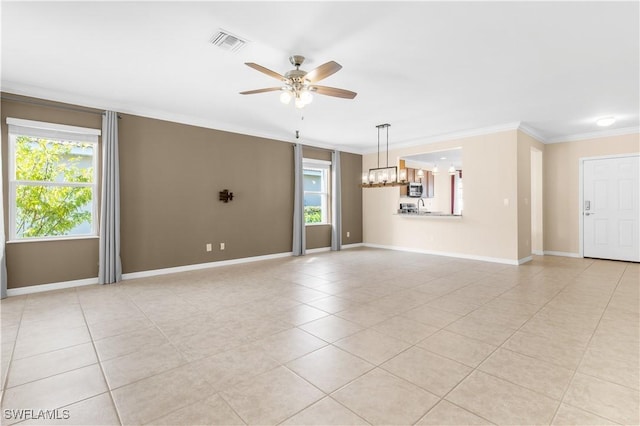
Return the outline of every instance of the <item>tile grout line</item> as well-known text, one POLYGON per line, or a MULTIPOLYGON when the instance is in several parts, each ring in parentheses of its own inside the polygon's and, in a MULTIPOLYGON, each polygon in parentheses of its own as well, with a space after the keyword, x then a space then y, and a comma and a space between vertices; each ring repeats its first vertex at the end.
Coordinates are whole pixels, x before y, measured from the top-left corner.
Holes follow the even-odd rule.
POLYGON ((20 330, 22 326, 22 322, 24 315, 24 313, 29 295, 27 295, 24 299, 18 323, 18 328, 16 332, 16 336, 12 346, 11 354, 10 354, 5 377, 2 389, 2 394, 0 400, 0 407, 4 407, 5 398, 8 389, 7 386, 9 382, 9 379, 13 365, 14 357, 17 344, 20 334, 20 330))
MULTIPOLYGON (((435 403, 433 407, 429 409, 426 413, 422 415, 421 420, 425 416, 437 405, 452 391, 460 385, 469 375, 478 370, 479 370, 486 374, 496 377, 489 373, 485 373, 484 371, 480 370, 481 365, 499 349, 501 349, 513 352, 523 356, 543 362, 547 362, 548 361, 541 360, 533 356, 522 354, 516 351, 510 350, 503 347, 506 342, 511 338, 509 337, 502 342, 497 348, 484 358, 477 366, 473 367, 471 372, 466 376, 458 382, 458 384, 451 389, 446 395, 442 397, 435 403)), ((572 284, 576 278, 576 276, 568 280, 564 279, 561 281, 569 281, 562 288, 562 289, 555 293, 551 299, 550 299, 544 304, 534 313, 516 329, 510 336, 521 330, 526 324, 534 318, 537 313, 554 300, 566 289, 566 287, 572 284)), ((593 332, 592 331, 589 341, 585 344, 587 349, 595 334, 595 330, 596 330, 608 309, 608 307, 620 284, 621 278, 617 282, 615 287, 609 296, 609 300, 608 300, 607 305, 603 310, 593 332)), ((352 412, 360 418, 362 417, 332 397, 331 394, 324 393, 324 391, 320 390, 324 396, 318 400, 289 417, 290 418, 296 415, 300 412, 305 410, 305 409, 323 399, 328 397, 339 404, 339 405, 352 412)), ((488 301, 464 315, 457 319, 457 321, 469 315, 476 310, 481 308, 492 301, 495 300, 509 291, 519 284, 515 284, 515 285, 505 290, 488 301)), ((330 346, 334 347, 338 350, 342 351, 360 359, 363 359, 358 356, 344 349, 338 347, 333 344, 335 343, 327 342, 327 345, 304 354, 299 357, 295 358, 296 359, 303 357, 321 349, 330 346)), ((565 391, 563 395, 562 399, 564 399, 564 394, 566 394, 573 378, 577 373, 577 371, 582 363, 586 353, 586 349, 582 351, 582 356, 578 365, 575 369, 572 377, 569 381, 569 385, 565 387, 565 391)), ((386 360, 379 364, 374 364, 374 370, 378 368, 399 379, 412 384, 413 386, 418 386, 414 384, 402 378, 397 376, 381 367, 385 363, 390 360, 386 360)), ((211 395, 219 395, 222 400, 223 400, 240 419, 243 419, 230 405, 222 395, 222 391, 216 392, 211 395)), ((372 371, 373 370, 368 370, 368 371, 350 381, 334 391, 335 392, 347 386, 356 380, 372 371)), ((287 370, 291 372, 295 375, 301 378, 315 387, 314 385, 290 369, 285 363, 280 363, 278 360, 278 366, 284 366, 287 370)), ((468 286, 472 286, 477 282, 472 282, 460 288, 452 290, 452 291, 443 295, 439 297, 441 297, 460 290, 460 289, 470 287, 468 286)), ((362 331, 371 330, 378 324, 387 320, 385 319, 373 325, 364 328, 352 334, 355 334, 362 331)), ((156 329, 158 329, 163 336, 173 345, 173 343, 159 328, 155 322, 150 321, 156 329)), ((399 353, 390 358, 391 359, 417 346, 418 342, 405 349, 399 353)), ((120 414, 114 401, 111 389, 109 389, 110 394, 112 403, 114 407, 119 418, 120 414)), ((19 324, 19 330, 22 323, 22 319, 25 312, 25 307, 27 303, 26 298, 20 316, 21 320, 19 324)), ((528 388, 498 377, 500 380, 504 380, 517 386, 528 390, 534 392, 541 393, 528 388)), ((443 327, 438 328, 436 332, 421 340, 422 341, 428 338, 439 331, 443 330, 455 321, 451 322, 443 327)), ((89 328, 87 318, 84 311, 84 307, 80 303, 83 314, 85 325, 89 328)), ((97 352, 94 340, 89 329, 90 336, 94 351, 97 358, 97 352)), ((98 357, 98 362, 100 365, 103 377, 106 383, 106 375, 103 369, 100 359, 98 357)), ((460 336, 473 340, 485 343, 483 340, 479 340, 476 335, 475 339, 467 336, 461 335, 460 336)), ((335 315, 341 311, 335 313, 327 312, 328 315, 331 315, 344 320, 350 321, 335 315)), ((301 305, 311 306, 316 309, 320 309, 308 304, 306 302, 296 301, 301 305)), ((185 293, 177 293, 173 291, 171 292, 177 296, 177 297, 182 298, 185 293)), ((156 376, 165 372, 160 372, 150 376, 139 380, 143 380, 147 378, 156 376)), ((413 287, 411 288, 403 288, 397 290, 401 292, 415 288, 413 287)), ((288 324, 291 326, 288 329, 298 328, 298 325, 293 324, 288 324)), ((17 337, 12 350, 12 356, 15 351, 16 347, 17 337)), ((557 415, 559 409, 559 405, 554 412, 554 420, 557 415)), ((198 360, 186 360, 188 364, 192 364, 198 360)), ((333 294, 327 294, 326 298, 332 296, 336 297, 340 297, 333 294)), ((431 394, 432 392, 418 385, 419 388, 423 389, 431 394)), ((539 271, 532 275, 533 276, 539 275, 543 271, 539 271)), ((368 303, 363 303, 358 302, 359 306, 364 306, 368 303)), ((582 274, 588 267, 595 262, 591 262, 591 264, 584 269, 581 272, 582 274)), ((427 349, 417 347, 424 351, 432 352, 427 349)), ((172 413, 181 409, 185 407, 181 407, 177 409, 170 412, 172 413)), ((132 302, 139 310, 141 308, 134 302, 132 302)), ((127 292, 124 293, 131 299, 131 295, 127 292)), ((225 348, 224 352, 228 350, 232 350, 234 348, 225 348)), ((376 300, 386 296, 381 296, 372 300, 376 300)), ((299 329, 306 333, 313 335, 305 330, 299 329)), ((5 382, 8 383, 8 373, 6 379, 5 377, 5 382)), ((148 319, 145 312, 141 311, 146 318, 148 319)), ((307 287, 302 284, 295 283, 298 285, 305 287, 307 287)), ((459 407, 466 411, 470 411, 463 407, 459 407)), ((313 288, 309 287, 310 290, 318 291, 313 288)), ((13 363, 14 359, 11 359, 10 365, 13 363)), ((448 331, 454 334, 459 334, 452 331, 448 331)), ((459 405, 452 403, 450 401, 448 402, 454 405, 457 406, 459 405)), ((403 314, 395 314, 395 316, 400 316, 403 314)), ((352 335, 351 334, 342 338, 346 338, 352 335)), ((259 339, 258 337, 254 337, 253 340, 259 339)), ((186 364, 182 364, 182 365, 175 368, 176 369, 186 364)), ((436 355, 441 356, 448 358, 441 355, 436 353, 436 355)), ((310 304, 312 302, 316 299, 309 301, 310 304)), ((206 358, 214 354, 203 357, 206 358)), ((394 337, 392 334, 387 336, 394 337)), ((266 337, 266 336, 261 336, 259 338, 266 337)), ((312 322, 316 320, 312 320, 308 322, 312 322)), ((368 363, 370 361, 363 360, 368 363)), ((490 274, 495 276, 495 273, 490 274)), ((312 335, 316 338, 318 336, 312 335)), ((179 353, 183 353, 182 352, 178 350, 179 353)), ((78 296, 79 292, 75 295, 78 296)), ((452 360, 458 362, 460 362, 456 360, 452 360)), ((285 295, 281 297, 286 297, 285 295)), ((349 300, 348 298, 344 300, 349 300)), ((418 323, 423 323, 418 321, 418 323)), ((299 325, 304 325, 304 323, 299 325)), ((276 332, 272 334, 277 334, 276 332)), ((319 338, 321 340, 325 340, 320 338, 319 338)), ((340 340, 339 338, 336 342, 340 340)), ((174 345, 173 347, 177 349, 174 345)), ((292 360, 287 362, 294 361, 292 360)), ((559 403, 562 404, 562 401, 559 403)), ((257 301, 258 303, 261 301, 257 301)), ((133 383, 137 383, 137 381, 133 383)), ((545 396, 547 395, 541 394, 545 396)), ((282 421, 286 421, 286 419, 282 421)), ((108 381, 107 384, 108 387, 108 381)), ((3 395, 4 398, 4 392, 3 395)))
MULTIPOLYGON (((348 382, 332 392, 328 393, 321 389, 313 383, 289 368, 286 364, 280 365, 285 368, 290 372, 306 382, 321 392, 324 396, 319 399, 314 401, 286 418, 276 425, 280 425, 313 405, 326 398, 330 398, 348 410, 353 413, 358 417, 361 418, 370 424, 369 422, 360 415, 356 413, 348 407, 344 405, 339 401, 331 397, 331 394, 341 389, 350 384, 356 380, 372 371, 373 369, 367 371, 348 382)), ((316 351, 313 351, 305 355, 307 355, 316 351)), ((342 350, 341 349, 336 347, 336 349, 342 350)), ((328 345, 333 346, 331 343, 328 345)), ((320 348, 316 350, 323 349, 320 348)), ((302 358, 299 357, 295 359, 302 358)), ((291 362, 295 360, 290 361, 291 362)))
MULTIPOLYGON (((347 386, 365 375, 376 369, 379 369, 385 372, 402 381, 410 384, 417 387, 426 392, 439 398, 437 402, 415 421, 417 422, 429 413, 435 406, 439 404, 439 402, 443 400, 446 395, 453 390, 453 388, 442 397, 440 397, 431 391, 420 386, 408 380, 401 377, 397 376, 391 372, 382 367, 382 365, 401 354, 406 352, 413 348, 416 348, 424 350, 426 349, 417 346, 417 344, 427 339, 431 336, 439 331, 443 330, 446 326, 439 329, 435 332, 423 339, 416 343, 412 344, 408 347, 400 352, 378 364, 373 364, 369 361, 363 358, 358 355, 352 353, 347 350, 334 345, 335 342, 329 342, 330 345, 333 346, 339 350, 345 351, 345 352, 366 362, 374 366, 374 368, 365 372, 359 376, 344 384, 337 389, 331 392, 331 394, 327 394, 330 398, 332 394, 347 386)), ((471 282, 468 284, 458 288, 454 289, 449 292, 442 295, 434 299, 435 300, 441 297, 444 297, 457 291, 461 289, 472 285, 481 280, 477 280, 471 282)), ((380 321, 355 333, 351 334, 340 339, 336 340, 336 342, 343 339, 351 336, 360 332, 368 330, 372 330, 375 325, 379 324, 388 320, 389 318, 380 321)), ((459 319, 463 318, 476 310, 485 305, 483 304, 474 309, 468 313, 462 316, 458 319, 452 322, 458 321, 459 319)), ((491 301, 497 299, 500 295, 505 293, 515 286, 515 284, 490 300, 491 301)), ((410 288, 402 288, 401 292, 402 291, 414 290, 414 286, 410 288)), ((458 383, 462 382, 469 375, 476 369, 472 369, 472 371, 464 377, 458 383)), ((345 406, 341 403, 333 398, 331 398, 341 405, 353 412, 352 410, 345 406)), ((372 300, 377 300, 386 296, 381 296, 372 300)), ((391 317, 397 316, 401 316, 401 314, 396 314, 391 317)), ((466 365, 455 360, 451 360, 464 365, 466 365)), ((430 302, 417 306, 423 306, 429 303, 430 302)), ((372 301, 362 304, 367 305, 372 301)), ((354 412, 358 417, 362 417, 361 416, 354 412)), ((410 343, 399 339, 398 340, 408 343, 410 343)), ((486 357, 488 358, 493 352, 486 357)), ((382 333, 381 334, 386 336, 386 334, 382 333)), ((433 353, 433 352, 427 350, 428 352, 433 353)), ((476 412, 472 414, 477 415, 476 412)), ((344 319, 336 315, 339 318, 344 319)), ((489 303, 488 301, 484 304, 489 303)), ((442 356, 446 359, 447 357, 442 356)), ((466 337, 465 335, 461 337, 466 337)), ((496 346, 496 351, 498 348, 496 346)), ((443 355, 435 354, 441 356, 443 355)), ((482 418, 479 414, 478 416, 482 418)), ((494 275, 490 274, 489 276, 494 275)), ((361 325, 356 323, 354 324, 361 325)), ((316 351, 312 351, 311 353, 316 351)), ((469 410, 464 409, 467 411, 469 410)), ((335 314, 330 314, 333 315, 335 314)), ((477 339, 472 339, 475 340, 477 339)))
MULTIPOLYGON (((562 396, 560 402, 560 404, 557 408, 553 416, 552 421, 553 422, 557 416, 560 406, 563 403, 567 393, 573 382, 583 361, 587 351, 595 334, 596 333, 605 314, 613 297, 619 286, 623 276, 628 266, 625 266, 625 269, 618 279, 615 287, 609 296, 607 303, 600 316, 592 334, 591 335, 588 341, 577 365, 574 370, 572 375, 565 388, 562 396)), ((581 411, 582 410, 606 419, 611 420, 600 414, 593 413, 580 407, 581 411)), ((618 423, 617 420, 613 422, 618 423)), ((593 261, 590 266, 594 263, 593 261)), ((571 406, 571 404, 567 404, 571 406)))
MULTIPOLYGON (((144 377, 113 389, 112 390, 107 381, 107 386, 118 417, 122 425, 124 425, 120 417, 120 413, 112 394, 116 390, 142 381, 168 372, 176 370, 187 365, 189 365, 200 360, 190 360, 185 357, 183 351, 176 347, 173 342, 151 318, 146 313, 125 290, 124 294, 129 300, 152 325, 152 328, 156 329, 179 354, 184 359, 185 363, 152 375, 150 376, 144 377)), ((190 404, 181 406, 170 412, 156 418, 149 420, 148 423, 191 405, 190 404)), ((102 362, 98 356, 97 351, 96 352, 96 357, 97 357, 106 382, 106 376, 102 368, 102 362)), ((203 401, 212 395, 208 395, 207 397, 197 402, 203 401)), ((177 297, 183 298, 182 297, 171 291, 177 297)), ((209 382, 205 380, 214 390, 215 389, 209 382)), ((216 391, 213 395, 218 394, 222 393, 216 391)), ((129 353, 121 356, 123 357, 129 355, 129 353)), ((225 399, 225 404, 229 405, 227 401, 225 399)), ((121 357, 116 357, 110 359, 116 359, 121 357)), ((128 333, 120 333, 124 335, 128 333)), ((224 400, 221 394, 220 397, 224 400)), ((216 355, 214 353, 210 356, 216 355)), ((238 416, 244 421, 242 417, 238 416)), ((203 359, 208 357, 204 357, 203 359)), ((95 351, 95 344, 94 349, 95 351)))
MULTIPOLYGON (((92 333, 85 314, 84 308, 76 290, 76 295, 84 321, 88 331, 91 343, 97 362, 99 368, 102 375, 103 380, 106 386, 109 397, 119 422, 120 422, 120 426, 124 424, 120 415, 120 413, 116 404, 108 381, 107 380, 106 375, 96 348, 92 333)), ((105 285, 110 285, 108 284, 102 284, 105 285)))
MULTIPOLYGON (((557 296, 562 290, 561 290, 555 294, 553 298, 550 299, 544 304, 526 321, 519 327, 506 339, 499 345, 490 353, 479 363, 475 367, 467 366, 473 369, 465 376, 452 388, 444 395, 441 397, 440 401, 445 400, 448 402, 453 403, 445 398, 457 388, 472 374, 477 371, 487 374, 498 379, 503 380, 514 385, 532 392, 534 392, 549 398, 548 396, 534 390, 489 373, 483 371, 478 368, 496 352, 500 349, 509 350, 503 347, 503 345, 528 322, 539 312, 557 296)), ((509 291, 514 287, 518 285, 518 283, 510 288, 501 293, 491 300, 492 301, 498 298, 509 291)), ((484 343, 488 343, 477 339, 471 338, 460 334, 453 331, 448 331, 451 333, 474 340, 484 343)), ((481 415, 463 407, 460 407, 467 411, 484 419, 481 415)), ((468 313, 461 318, 465 317, 481 307, 485 305, 490 302, 486 302, 486 303, 468 313)), ((558 407, 556 408, 556 412, 562 402, 562 400, 558 400, 558 407)), ((426 413, 425 413, 423 417, 427 415, 437 404, 426 413)), ((444 357, 452 360, 460 363, 461 362, 448 357, 444 357)), ((511 351, 522 355, 529 356, 515 351, 511 351)), ((544 361, 534 357, 530 357, 539 361, 544 361)), ((442 356, 432 351, 426 350, 437 355, 442 356)), ((563 289, 570 284, 568 282, 562 289, 563 289)), ((541 271, 533 275, 535 276, 541 273, 541 271)), ((441 330, 445 330, 444 326, 441 330)), ((461 363, 465 366, 467 364, 461 363)), ((556 416, 554 412, 554 416, 552 419, 556 416)))

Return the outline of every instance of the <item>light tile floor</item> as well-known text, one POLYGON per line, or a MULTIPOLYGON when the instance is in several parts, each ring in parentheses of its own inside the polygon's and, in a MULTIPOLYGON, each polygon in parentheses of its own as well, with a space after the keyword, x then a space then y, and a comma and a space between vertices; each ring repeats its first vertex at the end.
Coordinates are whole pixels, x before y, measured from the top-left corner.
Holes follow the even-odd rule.
POLYGON ((9 298, 1 302, 2 423, 41 424, 322 424, 326 425, 391 424, 639 424, 640 264, 541 256, 519 267, 410 253, 360 248, 334 253, 324 253, 127 281, 115 285, 93 286, 9 298), (56 408, 59 420, 22 418, 56 408))

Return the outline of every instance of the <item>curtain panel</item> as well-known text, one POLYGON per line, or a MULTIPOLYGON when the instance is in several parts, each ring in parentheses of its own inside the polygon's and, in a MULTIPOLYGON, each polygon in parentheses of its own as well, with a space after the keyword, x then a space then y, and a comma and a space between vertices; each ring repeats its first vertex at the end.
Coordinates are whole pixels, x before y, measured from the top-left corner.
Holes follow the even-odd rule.
POLYGON ((118 135, 118 116, 116 112, 106 111, 103 117, 102 138, 103 152, 102 165, 102 187, 99 248, 99 272, 98 276, 100 284, 107 284, 122 281, 122 270, 120 254, 120 195, 119 172, 118 135))
POLYGON ((303 174, 303 145, 298 143, 294 145, 294 201, 293 224, 293 231, 292 252, 294 256, 300 256, 305 255, 306 245, 306 235, 304 213, 304 197, 303 174))
MULTIPOLYGON (((3 195, 0 190, 0 205, 2 212, 2 216, 0 216, 0 298, 5 299, 7 296, 7 274, 5 252, 5 248, 6 242, 5 238, 4 215, 5 214, 4 199, 3 195)), ((2 154, 0 149, 0 189, 3 188, 2 154)))
POLYGON ((332 201, 331 205, 332 209, 332 216, 331 251, 337 251, 341 250, 342 242, 342 234, 341 183, 340 151, 334 150, 332 153, 332 201))

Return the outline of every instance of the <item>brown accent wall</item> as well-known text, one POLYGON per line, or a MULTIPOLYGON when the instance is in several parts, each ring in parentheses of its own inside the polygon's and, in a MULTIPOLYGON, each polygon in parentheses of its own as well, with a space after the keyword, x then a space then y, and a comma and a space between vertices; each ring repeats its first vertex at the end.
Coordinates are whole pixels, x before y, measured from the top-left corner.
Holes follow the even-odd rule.
POLYGON ((362 188, 359 186, 362 178, 362 156, 358 154, 354 154, 345 152, 341 152, 340 160, 341 164, 342 220, 342 245, 363 243, 363 226, 362 188), (350 236, 346 237, 349 231, 350 236))
POLYGON ((303 146, 303 157, 305 158, 314 159, 318 160, 331 161, 331 151, 326 149, 317 148, 308 146, 303 146))
POLYGON ((293 144, 124 114, 120 122, 121 212, 121 229, 123 269, 125 273, 271 254, 291 251, 293 202, 293 144), (219 192, 225 189, 234 193, 234 199, 227 203, 219 201, 219 192), (213 251, 205 252, 206 243, 213 244, 213 251), (225 243, 225 250, 220 250, 220 243, 225 243))
MULTIPOLYGON (((121 188, 121 254, 124 273, 135 272, 286 252, 291 251, 293 202, 293 149, 291 143, 203 128, 120 113, 119 128, 121 188), (218 200, 218 192, 227 189, 234 193, 233 201, 226 203, 218 200), (213 252, 205 252, 206 243, 212 243, 213 252), (225 251, 219 248, 224 241, 225 251)), ((97 277, 98 239, 11 243, 7 244, 8 288, 97 277)), ((5 206, 7 202, 7 134, 6 117, 12 117, 94 128, 101 128, 101 114, 64 110, 2 99, 2 148, 5 206)), ((342 153, 343 244, 362 243, 362 200, 359 185, 362 160, 361 155, 342 153)), ((330 245, 330 226, 309 227, 307 248, 326 247, 330 245)), ((330 159, 330 151, 304 147, 310 158, 330 159)))
MULTIPOLYGON (((342 152, 340 156, 341 166, 342 217, 342 245, 361 243, 363 234, 362 227, 362 191, 360 187, 362 172, 362 155, 342 152)), ((312 225, 306 227, 306 249, 325 248, 331 246, 331 225, 312 225)), ((331 161, 331 151, 327 150, 305 146, 303 152, 303 157, 321 160, 331 161)))

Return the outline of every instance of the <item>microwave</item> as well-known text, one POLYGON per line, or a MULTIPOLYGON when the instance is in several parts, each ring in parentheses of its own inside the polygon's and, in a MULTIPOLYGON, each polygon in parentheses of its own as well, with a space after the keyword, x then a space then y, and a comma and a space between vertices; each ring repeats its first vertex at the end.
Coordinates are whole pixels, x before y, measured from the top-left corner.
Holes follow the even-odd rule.
POLYGON ((422 196, 423 188, 422 183, 416 182, 410 182, 408 185, 408 189, 407 193, 409 197, 414 197, 418 198, 422 196))

